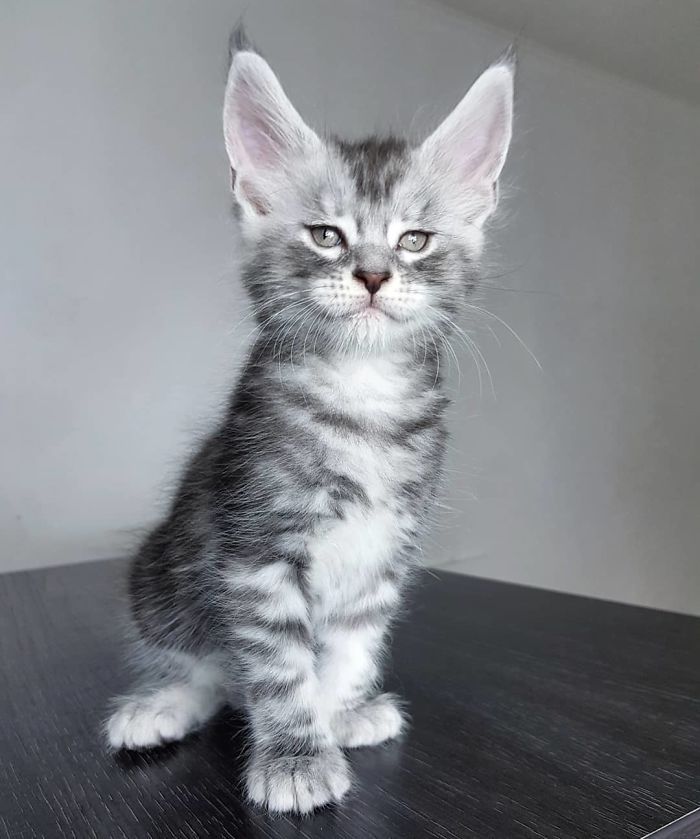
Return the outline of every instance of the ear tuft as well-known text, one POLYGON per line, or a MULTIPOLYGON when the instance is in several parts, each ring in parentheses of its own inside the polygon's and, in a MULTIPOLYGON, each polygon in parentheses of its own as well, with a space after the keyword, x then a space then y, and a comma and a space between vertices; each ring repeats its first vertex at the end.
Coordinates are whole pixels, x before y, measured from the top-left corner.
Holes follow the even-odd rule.
POLYGON ((511 70, 514 77, 517 70, 518 62, 517 47, 515 41, 508 46, 494 63, 492 66, 508 66, 511 70))
POLYGON ((242 17, 231 32, 229 39, 229 49, 228 53, 229 59, 228 66, 229 70, 236 54, 240 52, 259 52, 252 43, 245 28, 242 17))

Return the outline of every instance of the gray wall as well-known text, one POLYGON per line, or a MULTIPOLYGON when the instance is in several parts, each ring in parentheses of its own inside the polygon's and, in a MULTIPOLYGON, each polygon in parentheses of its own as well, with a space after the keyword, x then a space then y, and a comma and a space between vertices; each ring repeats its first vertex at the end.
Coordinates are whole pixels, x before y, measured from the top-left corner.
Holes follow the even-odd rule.
MULTIPOLYGON (((250 328, 235 277, 235 241, 219 122, 226 35, 243 4, 226 1, 6 2, 2 3, 0 70, 4 123, 0 137, 1 369, 0 458, 0 568, 11 569, 118 555, 159 514, 187 447, 210 423, 241 360, 250 328)), ((522 50, 516 141, 508 168, 484 306, 515 328, 542 364, 541 371, 505 327, 492 317, 472 326, 489 366, 496 397, 483 370, 483 394, 466 351, 460 349, 461 377, 454 407, 447 512, 426 551, 426 560, 475 574, 686 611, 700 612, 700 440, 698 238, 700 115, 695 109, 525 43, 522 50)), ((341 3, 261 0, 246 12, 248 23, 300 109, 313 124, 356 135, 376 127, 425 128, 450 107, 477 73, 509 40, 508 33, 490 30, 439 5, 363 0, 341 3)))

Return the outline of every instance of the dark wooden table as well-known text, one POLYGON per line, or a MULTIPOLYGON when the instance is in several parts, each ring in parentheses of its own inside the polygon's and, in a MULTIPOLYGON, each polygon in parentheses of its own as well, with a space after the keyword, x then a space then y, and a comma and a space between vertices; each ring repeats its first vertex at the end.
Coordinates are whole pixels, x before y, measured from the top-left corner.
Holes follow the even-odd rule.
MULTIPOLYGON (((149 755, 107 755, 99 731, 110 698, 130 681, 120 655, 124 608, 121 595, 124 563, 118 560, 0 576, 0 833, 14 839, 37 837, 192 839, 204 837, 320 837, 357 839, 443 837, 580 839, 642 837, 700 804, 700 619, 445 574, 425 576, 413 594, 413 610, 398 629, 389 684, 407 697, 414 722, 405 741, 351 755, 357 781, 348 802, 307 819, 268 817, 246 806, 240 795, 242 721, 231 712, 223 713, 209 729, 185 742, 149 755)), ((700 820, 689 818, 658 836, 699 836, 700 820)))

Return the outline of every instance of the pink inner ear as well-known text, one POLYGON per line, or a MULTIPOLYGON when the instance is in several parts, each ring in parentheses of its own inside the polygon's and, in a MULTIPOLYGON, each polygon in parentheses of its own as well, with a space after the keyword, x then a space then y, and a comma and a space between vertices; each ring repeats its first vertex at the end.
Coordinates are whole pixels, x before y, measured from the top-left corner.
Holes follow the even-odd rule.
POLYGON ((490 186, 498 177, 505 159, 511 135, 512 89, 512 74, 510 69, 504 66, 495 66, 485 71, 454 110, 426 141, 427 148, 437 161, 443 160, 464 182, 483 187, 490 186))
POLYGON ((301 141, 303 124, 281 90, 277 91, 277 99, 270 98, 274 91, 252 84, 246 79, 240 79, 234 104, 238 133, 238 142, 247 160, 254 166, 263 169, 270 169, 278 167, 284 162, 285 158, 298 152, 301 141))
POLYGON ((467 146, 463 171, 468 178, 486 178, 497 177, 498 171, 504 155, 505 139, 507 132, 503 113, 498 112, 488 115, 486 119, 476 121, 475 125, 467 130, 467 146))
POLYGON ((236 110, 238 120, 240 141, 246 156, 252 163, 266 168, 275 164, 279 158, 279 147, 280 138, 275 136, 272 117, 260 103, 255 102, 253 92, 248 84, 242 83, 236 110))
POLYGON ((224 132, 230 163, 236 174, 235 193, 257 213, 268 213, 271 206, 270 197, 285 176, 286 170, 307 148, 315 148, 316 137, 301 119, 287 98, 274 74, 265 61, 255 54, 243 51, 234 58, 227 86, 224 109, 224 132))
POLYGON ((273 155, 269 139, 265 134, 261 125, 242 121, 241 134, 241 141, 248 156, 252 162, 264 166, 273 155))

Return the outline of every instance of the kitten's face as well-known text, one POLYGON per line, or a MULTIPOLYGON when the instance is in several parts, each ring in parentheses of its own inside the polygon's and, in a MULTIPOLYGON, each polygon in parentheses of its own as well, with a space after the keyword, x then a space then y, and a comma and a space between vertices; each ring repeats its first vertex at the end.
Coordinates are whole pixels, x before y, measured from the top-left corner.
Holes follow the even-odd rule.
POLYGON ((235 193, 242 212, 243 234, 251 252, 243 274, 263 330, 304 347, 386 349, 439 339, 450 327, 473 284, 483 240, 482 225, 495 206, 495 186, 510 138, 512 68, 505 63, 489 69, 445 122, 420 146, 413 148, 403 141, 371 139, 356 143, 320 139, 303 122, 284 95, 268 65, 255 53, 243 52, 234 58, 227 94, 224 118, 227 146, 235 174, 235 193))

